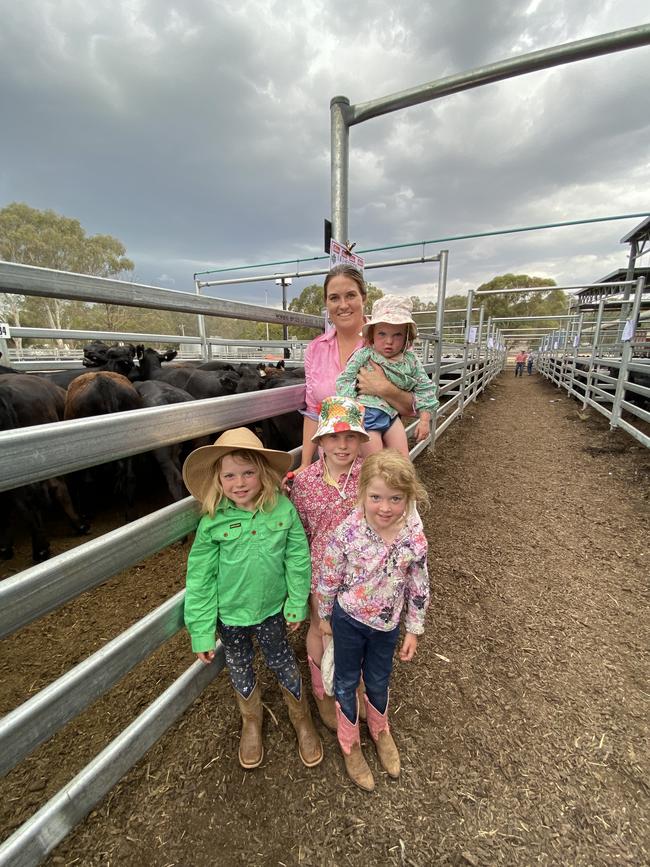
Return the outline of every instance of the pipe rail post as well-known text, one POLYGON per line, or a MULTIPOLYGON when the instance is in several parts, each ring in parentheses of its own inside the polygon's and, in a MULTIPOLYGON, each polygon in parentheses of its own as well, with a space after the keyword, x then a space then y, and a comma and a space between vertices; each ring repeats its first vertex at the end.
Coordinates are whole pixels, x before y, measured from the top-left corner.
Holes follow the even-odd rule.
MULTIPOLYGON (((630 319, 633 326, 633 331, 629 338, 623 342, 619 371, 610 420, 610 430, 614 430, 621 416, 621 404, 624 397, 628 366, 632 358, 633 350, 634 331, 638 323, 642 297, 645 284, 645 278, 641 277, 637 280, 634 298, 631 307, 631 314, 630 319)), ((628 302, 621 306, 621 311, 627 312, 631 306, 628 302)))
POLYGON ((585 394, 582 409, 585 410, 589 402, 592 398, 591 393, 597 345, 599 340, 604 309, 605 300, 603 297, 599 302, 595 326, 593 332, 592 342, 588 372, 585 385, 585 394))

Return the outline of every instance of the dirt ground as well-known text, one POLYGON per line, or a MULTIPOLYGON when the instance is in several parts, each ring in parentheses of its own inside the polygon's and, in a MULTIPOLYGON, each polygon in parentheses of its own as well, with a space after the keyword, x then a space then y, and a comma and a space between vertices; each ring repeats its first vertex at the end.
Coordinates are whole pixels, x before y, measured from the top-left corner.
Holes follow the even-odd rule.
MULTIPOLYGON (((334 736, 319 726, 326 752, 320 768, 303 769, 278 689, 264 670, 266 756, 258 771, 242 772, 237 761, 239 721, 225 675, 221 676, 73 833, 55 849, 46 863, 61 865, 375 865, 605 865, 650 863, 649 624, 648 616, 650 453, 622 431, 611 435, 602 416, 579 416, 576 403, 538 376, 515 379, 509 371, 441 438, 434 456, 422 456, 416 464, 431 496, 431 509, 424 517, 430 543, 431 604, 427 631, 414 664, 395 663, 391 717, 404 768, 399 783, 385 777, 364 730, 364 749, 378 781, 373 795, 362 794, 346 778, 334 736)), ((187 545, 178 544, 5 640, 0 647, 1 711, 10 710, 182 587, 187 545)), ((0 824, 3 840, 90 760, 192 661, 186 636, 177 636, 0 782, 0 824)), ((300 638, 295 644, 303 667, 306 658, 300 638)))

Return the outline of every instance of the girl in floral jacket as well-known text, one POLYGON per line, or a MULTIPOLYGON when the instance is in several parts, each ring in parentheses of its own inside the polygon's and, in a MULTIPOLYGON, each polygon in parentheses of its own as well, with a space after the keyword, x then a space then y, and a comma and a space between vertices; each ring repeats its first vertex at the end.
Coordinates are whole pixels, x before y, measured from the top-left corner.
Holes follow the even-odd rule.
POLYGON ((402 609, 405 613, 406 634, 399 652, 401 661, 411 661, 416 654, 418 637, 424 630, 424 616, 429 603, 429 587, 427 567, 427 542, 416 505, 426 505, 428 498, 411 462, 395 449, 387 449, 366 458, 361 468, 358 507, 332 533, 318 578, 317 590, 322 634, 334 636, 334 686, 338 727, 337 734, 348 774, 355 784, 368 792, 374 789, 373 776, 361 752, 359 730, 359 708, 356 691, 363 673, 368 727, 382 765, 391 777, 398 778, 400 771, 400 758, 388 725, 388 690, 402 609))

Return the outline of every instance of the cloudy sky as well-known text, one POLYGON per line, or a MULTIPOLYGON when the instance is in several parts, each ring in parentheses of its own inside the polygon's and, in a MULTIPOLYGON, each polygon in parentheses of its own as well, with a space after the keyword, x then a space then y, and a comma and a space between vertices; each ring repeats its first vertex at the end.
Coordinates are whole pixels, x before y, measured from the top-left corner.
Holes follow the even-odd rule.
MULTIPOLYGON (((0 208, 15 200, 79 219, 89 234, 109 232, 125 244, 139 282, 191 291, 194 271, 321 255, 323 218, 330 215, 329 99, 343 93, 353 105, 519 54, 649 22, 647 0, 435 0, 359 0, 353 2, 310 0, 42 0, 0 0, 0 208)), ((649 211, 650 207, 650 46, 523 76, 372 120, 351 129, 349 234, 361 249, 534 224, 649 211)), ((639 219, 429 246, 429 253, 448 247, 450 292, 464 291, 508 270, 553 277, 561 284, 593 281, 626 262, 626 249, 618 241, 639 219)), ((430 264, 368 273, 383 289, 428 297, 434 291, 435 271, 430 264)), ((212 293, 243 300, 264 300, 263 283, 212 293)), ((278 303, 278 289, 269 283, 269 304, 278 303)), ((311 280, 295 280, 290 296, 311 280)))

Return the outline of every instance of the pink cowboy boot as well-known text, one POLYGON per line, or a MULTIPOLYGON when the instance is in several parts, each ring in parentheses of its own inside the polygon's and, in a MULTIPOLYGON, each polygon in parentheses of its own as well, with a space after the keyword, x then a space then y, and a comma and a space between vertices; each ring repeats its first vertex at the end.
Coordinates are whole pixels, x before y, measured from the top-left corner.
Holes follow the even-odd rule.
POLYGON ((400 774, 400 760, 399 753, 391 734, 388 722, 388 702, 385 711, 382 715, 371 703, 368 698, 364 696, 366 707, 368 729, 374 742, 381 765, 392 778, 397 779, 400 774))
POLYGON ((360 788, 365 791, 370 792, 374 791, 374 778, 361 749, 359 727, 358 710, 355 724, 351 723, 342 711, 337 701, 336 712, 338 725, 337 730, 337 736, 343 756, 347 773, 351 780, 360 788))

